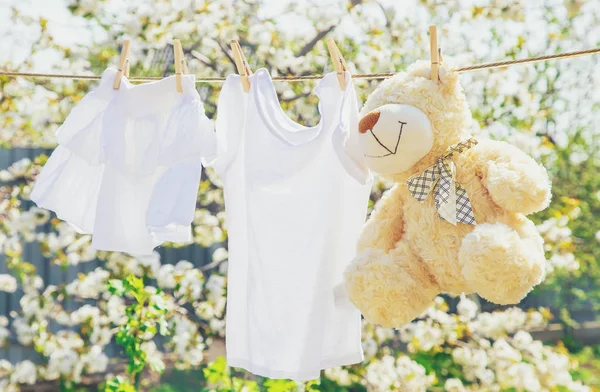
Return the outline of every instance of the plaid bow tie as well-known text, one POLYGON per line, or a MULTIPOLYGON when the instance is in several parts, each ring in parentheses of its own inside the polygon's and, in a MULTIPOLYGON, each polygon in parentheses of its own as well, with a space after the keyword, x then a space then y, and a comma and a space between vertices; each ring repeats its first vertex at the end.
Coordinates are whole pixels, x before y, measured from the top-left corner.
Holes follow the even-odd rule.
POLYGON ((422 174, 412 176, 407 180, 408 190, 418 201, 423 202, 428 196, 432 189, 434 190, 434 199, 437 210, 440 217, 454 225, 458 222, 472 225, 476 225, 471 204, 465 189, 455 179, 456 168, 451 158, 455 155, 460 153, 472 147, 477 144, 477 140, 471 138, 452 146, 440 157, 434 165, 426 169, 422 174))

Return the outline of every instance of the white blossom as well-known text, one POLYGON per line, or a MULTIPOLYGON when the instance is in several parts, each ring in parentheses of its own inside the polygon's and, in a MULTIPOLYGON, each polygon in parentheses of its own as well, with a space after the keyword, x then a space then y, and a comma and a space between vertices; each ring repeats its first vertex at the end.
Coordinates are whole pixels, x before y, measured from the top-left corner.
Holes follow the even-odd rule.
POLYGON ((34 363, 28 360, 26 360, 16 364, 10 378, 11 381, 15 383, 26 384, 32 385, 36 383, 37 378, 36 371, 36 367, 34 363))
POLYGON ((478 311, 478 307, 476 303, 468 298, 463 296, 457 306, 458 313, 466 320, 470 320, 474 319, 478 311))
POLYGON ((449 392, 463 392, 468 390, 463 386, 463 385, 460 379, 455 378, 451 378, 446 380, 444 385, 444 389, 449 392))
POLYGON ((17 287, 17 280, 13 276, 6 274, 0 274, 0 291, 4 291, 9 293, 13 293, 16 291, 17 287))

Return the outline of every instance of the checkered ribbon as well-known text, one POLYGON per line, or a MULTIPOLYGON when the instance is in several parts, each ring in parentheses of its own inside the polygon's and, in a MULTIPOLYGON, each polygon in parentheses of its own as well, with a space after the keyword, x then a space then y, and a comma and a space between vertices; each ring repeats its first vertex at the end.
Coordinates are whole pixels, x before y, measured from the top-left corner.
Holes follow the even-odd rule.
POLYGON ((466 191, 461 184, 456 181, 456 168, 451 158, 455 155, 459 154, 477 144, 477 140, 471 138, 452 146, 440 157, 434 165, 428 168, 421 174, 410 177, 407 182, 409 192, 420 202, 425 201, 433 188, 435 205, 440 217, 454 225, 458 222, 472 225, 476 225, 475 219, 470 201, 466 191))

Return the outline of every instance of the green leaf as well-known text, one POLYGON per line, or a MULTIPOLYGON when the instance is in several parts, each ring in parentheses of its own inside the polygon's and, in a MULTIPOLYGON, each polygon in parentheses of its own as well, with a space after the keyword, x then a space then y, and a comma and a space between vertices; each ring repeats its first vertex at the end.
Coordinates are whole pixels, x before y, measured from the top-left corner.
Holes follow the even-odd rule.
POLYGON ((135 387, 131 385, 127 379, 121 376, 116 377, 107 381, 105 387, 104 392, 136 392, 135 387))
POLYGON ((209 364, 203 371, 205 377, 210 384, 222 386, 230 388, 232 383, 231 382, 229 368, 224 357, 220 356, 214 361, 209 364))
POLYGON ((263 386, 266 387, 266 391, 271 392, 289 392, 294 391, 298 388, 296 382, 290 380, 282 379, 269 379, 264 382, 263 386))

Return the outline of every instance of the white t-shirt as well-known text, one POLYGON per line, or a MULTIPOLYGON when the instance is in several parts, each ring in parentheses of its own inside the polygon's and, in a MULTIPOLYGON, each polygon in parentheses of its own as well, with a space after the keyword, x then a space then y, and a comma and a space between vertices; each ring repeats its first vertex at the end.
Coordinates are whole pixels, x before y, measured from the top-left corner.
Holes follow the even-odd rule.
POLYGON ((360 312, 348 303, 334 302, 334 287, 342 283, 344 270, 354 257, 358 237, 366 216, 371 180, 359 150, 357 125, 358 111, 354 88, 347 73, 348 88, 342 92, 335 73, 328 74, 318 83, 315 92, 319 98, 320 123, 313 127, 305 127, 291 120, 282 109, 270 76, 264 68, 250 76, 251 90, 246 94, 237 75, 228 76, 220 94, 216 124, 218 157, 213 165, 223 178, 229 240, 228 296, 226 334, 227 359, 230 366, 245 368, 255 374, 272 378, 288 378, 301 381, 319 378, 321 369, 362 362, 360 312))
POLYGON ((58 145, 41 172, 32 191, 31 198, 38 206, 51 210, 81 233, 92 234, 92 246, 98 250, 119 251, 142 255, 151 253, 153 248, 165 241, 186 242, 191 241, 191 229, 201 171, 201 156, 215 154, 216 142, 212 124, 205 116, 203 105, 195 88, 194 75, 182 75, 183 93, 177 93, 174 76, 150 83, 134 86, 124 76, 119 91, 112 87, 117 70, 110 68, 105 71, 97 88, 84 97, 72 111, 56 134, 58 145))

